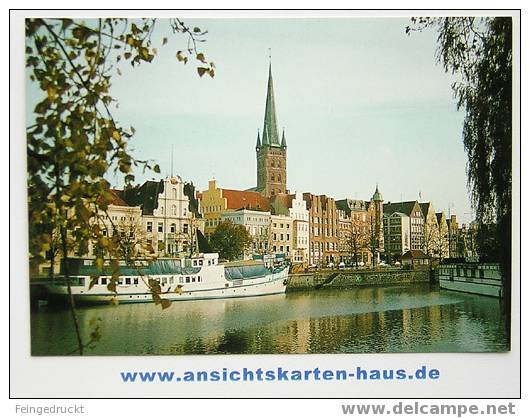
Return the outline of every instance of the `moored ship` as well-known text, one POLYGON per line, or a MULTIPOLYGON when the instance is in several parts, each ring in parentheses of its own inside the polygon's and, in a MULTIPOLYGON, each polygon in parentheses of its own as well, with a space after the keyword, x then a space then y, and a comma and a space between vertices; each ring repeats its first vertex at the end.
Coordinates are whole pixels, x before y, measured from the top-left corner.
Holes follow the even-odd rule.
MULTIPOLYGON (((219 263, 218 253, 205 253, 190 258, 174 259, 159 259, 152 261, 138 261, 132 266, 120 266, 115 292, 110 291, 108 286, 111 281, 112 273, 109 266, 105 266, 100 272, 91 260, 78 259, 69 264, 69 278, 72 295, 76 302, 90 304, 107 303, 114 299, 120 303, 153 302, 153 297, 148 280, 155 280, 160 286, 160 297, 171 301, 227 298, 257 296, 285 293, 288 274, 288 265, 267 268, 264 264, 238 265, 228 265, 219 263), (93 280, 93 287, 90 286, 93 276, 100 276, 93 280)), ((59 275, 53 282, 46 285, 50 298, 68 299, 68 286, 64 276, 59 275)))

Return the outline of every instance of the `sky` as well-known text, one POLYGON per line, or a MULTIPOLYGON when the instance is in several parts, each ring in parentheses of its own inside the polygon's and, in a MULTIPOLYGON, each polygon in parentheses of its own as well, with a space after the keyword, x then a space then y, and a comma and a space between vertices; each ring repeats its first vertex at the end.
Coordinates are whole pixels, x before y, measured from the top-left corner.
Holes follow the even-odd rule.
MULTIPOLYGON (((406 36, 405 29, 410 20, 401 18, 347 18, 205 19, 187 18, 186 23, 209 31, 200 47, 207 59, 215 62, 217 76, 200 78, 191 62, 184 66, 175 59, 175 51, 185 48, 186 38, 182 35, 172 35, 167 21, 160 19, 153 41, 160 44, 163 36, 170 38, 166 46, 158 48, 158 55, 153 62, 133 69, 128 66, 121 66, 122 76, 114 77, 111 93, 120 102, 114 117, 125 126, 134 126, 136 133, 131 143, 134 157, 155 160, 160 165, 163 176, 170 174, 172 145, 174 149, 173 171, 187 181, 192 181, 200 191, 207 188, 209 179, 215 178, 220 188, 245 189, 256 186, 255 146, 257 131, 263 127, 270 47, 278 124, 284 128, 287 141, 287 185, 289 190, 325 194, 336 199, 348 198, 369 199, 378 185, 385 201, 411 200, 432 201, 436 209, 457 214, 459 221, 468 222, 472 219, 466 176, 466 157, 461 134, 464 114, 457 111, 451 87, 453 80, 435 60, 436 34, 431 30, 406 36)), ((135 175, 139 182, 159 176, 154 173, 139 173, 135 175)), ((122 186, 121 178, 110 177, 114 186, 122 186)))

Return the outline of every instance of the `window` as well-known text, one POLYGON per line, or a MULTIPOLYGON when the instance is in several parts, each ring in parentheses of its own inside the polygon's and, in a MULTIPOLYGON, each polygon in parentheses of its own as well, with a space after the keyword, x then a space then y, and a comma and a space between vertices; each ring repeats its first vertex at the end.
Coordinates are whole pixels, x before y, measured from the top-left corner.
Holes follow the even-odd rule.
POLYGON ((183 224, 183 233, 187 233, 186 234, 188 233, 189 225, 187 224, 183 224))
POLYGON ((188 275, 186 278, 186 283, 190 283, 190 278, 188 275))
POLYGON ((195 283, 196 282, 196 278, 194 277, 192 277, 192 282, 195 283))
POLYGON ((153 228, 153 226, 152 222, 147 222, 147 226, 146 228, 147 232, 152 232, 153 228))
POLYGON ((103 285, 107 285, 107 278, 103 277, 105 278, 101 278, 101 284, 103 285))
POLYGON ((163 232, 163 223, 159 222, 158 225, 158 232, 163 232))
POLYGON ((126 285, 130 285, 131 283, 131 278, 127 277, 126 279, 125 277, 125 283, 126 285))
POLYGON ((138 285, 139 281, 139 280, 136 276, 133 280, 133 284, 136 285, 138 285))
POLYGON ((184 281, 183 277, 179 277, 179 283, 183 283, 184 281))
POLYGON ((176 205, 172 205, 171 210, 171 214, 174 216, 178 215, 177 214, 177 210, 176 205))

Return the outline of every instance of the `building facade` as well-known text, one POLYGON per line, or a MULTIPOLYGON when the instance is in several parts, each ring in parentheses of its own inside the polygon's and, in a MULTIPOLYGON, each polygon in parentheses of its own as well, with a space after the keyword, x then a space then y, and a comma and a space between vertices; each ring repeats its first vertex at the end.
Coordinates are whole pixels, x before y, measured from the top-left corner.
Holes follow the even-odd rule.
POLYGON ((190 208, 190 198, 185 192, 185 184, 179 176, 174 176, 158 181, 147 181, 142 185, 126 189, 121 194, 121 198, 130 206, 138 206, 141 211, 141 225, 142 235, 148 247, 152 248, 154 253, 159 256, 177 256, 181 254, 196 251, 196 230, 204 231, 204 220, 190 208))
POLYGON ((398 212, 406 215, 409 219, 410 241, 410 250, 423 250, 425 240, 424 236, 425 230, 425 221, 421 207, 417 201, 406 201, 404 202, 389 202, 383 205, 384 214, 391 215, 395 212, 398 212))
POLYGON ((303 197, 307 204, 309 212, 309 265, 323 266, 331 263, 338 264, 339 256, 339 243, 337 227, 338 221, 335 200, 325 195, 316 195, 309 193, 304 193, 303 197))
POLYGON ((385 251, 387 256, 388 261, 392 262, 401 261, 401 256, 410 250, 410 219, 406 214, 399 212, 394 212, 390 214, 387 212, 384 216, 385 251))
POLYGON ((206 236, 210 236, 221 221, 221 216, 223 212, 236 210, 245 208, 246 209, 261 211, 269 211, 269 200, 259 193, 254 191, 244 191, 218 188, 216 180, 209 180, 208 189, 198 194, 200 212, 204 218, 205 224, 204 232, 206 236))
POLYGON ((253 255, 264 255, 270 253, 271 239, 271 231, 270 227, 271 219, 271 215, 269 211, 259 211, 241 208, 243 209, 225 211, 221 215, 221 221, 228 220, 235 224, 242 225, 246 228, 252 238, 252 246, 245 252, 244 257, 246 259, 251 259, 253 255))

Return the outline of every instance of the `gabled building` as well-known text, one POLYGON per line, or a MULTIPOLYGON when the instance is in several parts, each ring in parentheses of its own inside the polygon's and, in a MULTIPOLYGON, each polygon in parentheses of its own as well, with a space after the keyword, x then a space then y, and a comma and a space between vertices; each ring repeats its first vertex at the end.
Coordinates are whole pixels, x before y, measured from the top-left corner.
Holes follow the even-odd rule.
POLYGON ((423 237, 424 241, 423 250, 427 256, 437 256, 437 250, 439 238, 439 227, 437 218, 434 206, 431 202, 423 202, 419 203, 424 219, 424 232, 423 237))
POLYGON ((309 212, 309 264, 312 265, 322 266, 331 263, 338 264, 339 256, 339 244, 337 227, 338 217, 334 199, 324 195, 316 195, 309 193, 304 193, 303 198, 307 204, 309 212))
POLYGON ((244 191, 229 189, 224 189, 217 186, 216 180, 209 180, 208 189, 198 194, 200 212, 204 218, 205 222, 205 226, 204 231, 207 236, 211 235, 217 226, 221 221, 221 213, 228 211, 232 211, 240 209, 245 209, 261 211, 269 211, 269 201, 266 197, 259 193, 254 191, 244 191))
POLYGON ((396 212, 404 214, 409 217, 410 243, 411 250, 422 250, 424 245, 425 221, 421 207, 417 201, 405 201, 403 202, 389 202, 384 204, 383 208, 385 215, 391 215, 396 212))
MULTIPOLYGON (((276 228, 282 224, 281 220, 289 218, 292 224, 291 228, 291 232, 283 231, 285 238, 288 234, 291 238, 290 247, 290 259, 293 264, 300 264, 307 267, 309 254, 309 212, 307 208, 307 204, 301 192, 297 192, 293 194, 278 194, 271 197, 270 202, 272 216, 271 217, 273 240, 275 232, 277 237, 281 237, 282 232, 276 228)), ((280 242, 273 243, 273 252, 275 247, 281 249, 282 243, 280 242)))
POLYGON ((394 262, 399 261, 402 255, 410 250, 410 218, 406 214, 399 212, 394 212, 390 214, 387 212, 384 216, 385 251, 389 262, 394 262))
POLYGON ((120 197, 130 206, 139 208, 141 212, 140 220, 142 233, 148 247, 152 248, 154 253, 160 256, 176 256, 183 252, 195 251, 197 229, 202 232, 204 228, 204 223, 199 214, 190 209, 190 198, 185 192, 185 182, 178 176, 172 176, 159 181, 147 181, 141 185, 124 189, 120 197))

